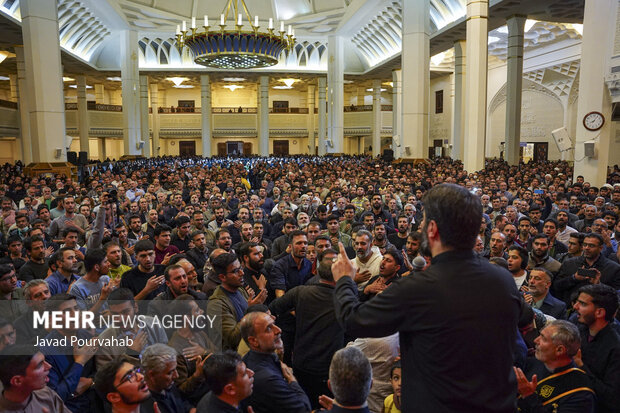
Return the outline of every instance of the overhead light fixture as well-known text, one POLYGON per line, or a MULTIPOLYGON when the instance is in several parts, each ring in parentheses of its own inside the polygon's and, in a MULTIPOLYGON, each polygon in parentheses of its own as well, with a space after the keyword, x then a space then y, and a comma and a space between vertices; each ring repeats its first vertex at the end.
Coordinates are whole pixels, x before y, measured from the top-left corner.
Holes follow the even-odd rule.
POLYGON ((242 77, 226 77, 222 78, 223 81, 232 82, 238 82, 245 81, 246 79, 242 77))
POLYGON ((122 78, 117 76, 113 77, 107 77, 107 80, 112 81, 122 81, 122 78))
POLYGON ((176 87, 177 87, 183 83, 185 81, 190 80, 186 77, 169 77, 165 79, 172 82, 173 82, 176 87))
POLYGON ((355 82, 352 80, 348 80, 347 79, 343 80, 344 85, 345 84, 350 84, 355 82))
POLYGON ((445 57, 445 52, 441 52, 431 57, 430 59, 433 65, 437 66, 441 64, 443 61, 445 57))
POLYGON ((295 32, 289 24, 286 32, 284 22, 280 20, 280 30, 276 32, 274 28, 274 21, 270 17, 267 30, 260 31, 259 18, 250 14, 244 0, 228 0, 220 17, 219 28, 210 29, 208 16, 204 14, 203 31, 199 32, 196 26, 196 18, 192 16, 190 30, 187 30, 187 21, 182 21, 176 32, 177 46, 181 52, 186 46, 192 55, 195 63, 210 67, 224 69, 247 69, 274 66, 278 63, 280 54, 285 50, 292 51, 295 44, 295 32), (233 26, 227 29, 227 21, 232 11, 233 26), (243 31, 244 24, 243 13, 251 29, 243 31))
POLYGON ((390 87, 393 87, 393 82, 391 81, 387 82, 384 82, 381 84, 386 85, 390 87))
POLYGON ((293 88, 285 85, 277 85, 272 87, 274 89, 291 89, 293 88))
POLYGON ((297 82, 299 81, 299 79, 287 78, 285 79, 279 79, 279 81, 283 82, 288 88, 292 88, 292 85, 297 82))
POLYGON ((173 85, 173 88, 178 88, 185 89, 194 88, 194 86, 193 85, 185 84, 181 84, 179 85, 173 85))
POLYGON ((10 78, 6 76, 0 76, 0 81, 5 81, 10 80, 10 78))
POLYGON ((0 63, 2 63, 10 54, 9 52, 5 51, 0 51, 0 63))
MULTIPOLYGON (((86 89, 92 89, 93 87, 89 85, 86 85, 86 89)), ((77 88, 77 85, 69 85, 70 88, 77 88)))
POLYGON ((75 81, 75 79, 70 77, 64 77, 62 78, 63 82, 70 82, 75 81))
MULTIPOLYGON (((366 90, 366 91, 371 92, 375 91, 374 90, 373 88, 369 88, 367 89, 366 90)), ((382 88, 381 87, 381 92, 385 91, 388 89, 382 88)))
POLYGON ((244 88, 244 86, 240 85, 236 85, 232 84, 234 85, 224 85, 225 88, 227 88, 233 92, 237 89, 244 88))

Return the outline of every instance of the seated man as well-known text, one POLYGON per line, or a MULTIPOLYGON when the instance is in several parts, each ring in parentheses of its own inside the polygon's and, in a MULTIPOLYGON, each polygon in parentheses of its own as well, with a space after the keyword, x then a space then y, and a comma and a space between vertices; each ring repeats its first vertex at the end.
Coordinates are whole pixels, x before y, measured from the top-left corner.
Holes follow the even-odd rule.
POLYGON ((0 381, 5 390, 0 395, 0 411, 8 412, 40 413, 38 412, 61 413, 70 412, 56 392, 46 385, 51 367, 45 360, 44 355, 29 345, 9 346, 0 353, 0 381))
POLYGON ((230 350, 223 353, 214 354, 206 360, 204 367, 204 374, 208 385, 211 391, 204 396, 198 404, 197 410, 202 413, 235 413, 239 412, 239 406, 240 402, 252 394, 253 380, 254 372, 245 365, 241 358, 236 352, 230 350))
POLYGON ((150 392, 145 380, 144 375, 140 372, 140 368, 134 366, 123 359, 119 357, 110 361, 97 371, 95 378, 95 387, 100 397, 112 404, 112 412, 139 412, 141 403, 147 400, 150 396, 150 392))
POLYGON ((242 319, 240 329, 243 340, 248 344, 250 350, 243 359, 247 367, 254 371, 254 392, 242 402, 243 406, 252 406, 255 413, 305 413, 311 411, 311 406, 308 398, 298 383, 290 368, 279 360, 275 352, 283 348, 281 337, 281 329, 276 326, 273 317, 265 313, 259 312, 251 312, 242 319))
POLYGON ((29 308, 28 311, 15 320, 15 325, 17 332, 17 343, 22 344, 29 344, 34 345, 38 337, 41 333, 39 329, 34 327, 33 321, 33 311, 44 311, 46 302, 51 296, 48 286, 46 281, 41 279, 35 279, 28 282, 24 288, 24 295, 25 301, 29 308))
POLYGON ((525 413, 546 411, 544 406, 549 406, 554 412, 570 412, 591 413, 595 412, 595 395, 586 373, 577 368, 573 359, 577 355, 580 345, 580 335, 578 329, 572 323, 562 320, 557 320, 548 324, 534 341, 536 346, 535 356, 539 364, 532 369, 537 372, 529 381, 521 369, 515 367, 520 397, 518 401, 519 411, 525 413))

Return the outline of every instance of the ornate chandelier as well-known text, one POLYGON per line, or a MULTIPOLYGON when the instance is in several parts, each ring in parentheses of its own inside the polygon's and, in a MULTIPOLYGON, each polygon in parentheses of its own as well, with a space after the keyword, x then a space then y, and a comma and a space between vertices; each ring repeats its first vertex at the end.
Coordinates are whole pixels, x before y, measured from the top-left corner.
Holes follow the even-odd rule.
POLYGON ((273 24, 273 19, 269 17, 269 25, 266 31, 259 31, 259 21, 257 15, 252 19, 244 0, 229 0, 220 17, 219 29, 210 30, 208 15, 204 16, 204 32, 198 32, 196 25, 196 18, 192 17, 190 32, 187 29, 185 20, 181 26, 177 25, 177 46, 180 52, 187 46, 197 64, 220 69, 248 69, 272 66, 277 64, 280 53, 285 50, 291 51, 295 43, 294 30, 288 25, 288 32, 285 31, 284 21, 280 21, 280 29, 276 35, 273 24), (226 22, 230 13, 237 17, 235 27, 227 30, 226 22), (239 11, 241 5, 252 31, 243 31, 243 14, 239 11))

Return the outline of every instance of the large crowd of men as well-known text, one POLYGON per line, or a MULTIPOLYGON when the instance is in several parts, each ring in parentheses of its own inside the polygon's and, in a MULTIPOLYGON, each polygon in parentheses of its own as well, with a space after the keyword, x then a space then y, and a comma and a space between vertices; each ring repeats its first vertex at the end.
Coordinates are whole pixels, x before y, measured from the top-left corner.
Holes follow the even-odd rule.
POLYGON ((79 181, 63 175, 25 176, 21 162, 0 169, 0 412, 250 412, 261 413, 326 411, 345 412, 620 412, 620 327, 618 311, 620 284, 620 169, 610 168, 606 184, 598 188, 575 175, 567 162, 540 162, 510 166, 500 160, 488 160, 484 170, 467 173, 459 161, 441 159, 418 163, 389 163, 368 157, 156 158, 89 165, 79 181), (122 321, 116 325, 35 327, 34 320, 44 312, 60 312, 71 319, 86 311, 102 318, 122 321), (174 313, 182 320, 171 327, 157 322, 174 313), (493 354, 494 347, 510 354, 508 359, 493 354), (201 317, 211 324, 198 326, 191 321, 201 317), (141 324, 126 322, 141 316, 141 324))

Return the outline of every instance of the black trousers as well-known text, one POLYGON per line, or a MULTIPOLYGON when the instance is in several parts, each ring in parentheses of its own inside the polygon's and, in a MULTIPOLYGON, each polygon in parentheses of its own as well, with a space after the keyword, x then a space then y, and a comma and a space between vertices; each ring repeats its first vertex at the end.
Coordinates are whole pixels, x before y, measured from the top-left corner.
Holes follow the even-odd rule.
POLYGON ((329 389, 327 384, 328 378, 328 371, 324 374, 316 374, 305 372, 302 370, 294 368, 294 374, 303 390, 304 390, 311 403, 312 409, 317 409, 321 408, 318 401, 320 395, 326 395, 333 398, 333 394, 329 389))

